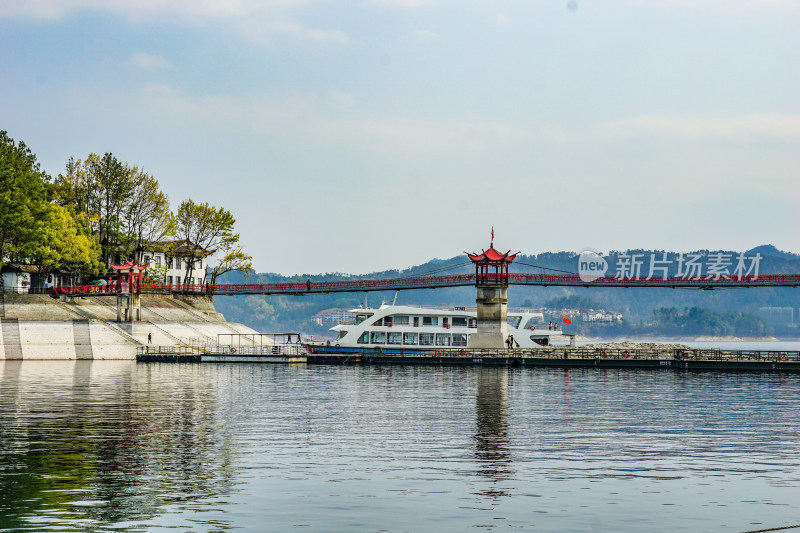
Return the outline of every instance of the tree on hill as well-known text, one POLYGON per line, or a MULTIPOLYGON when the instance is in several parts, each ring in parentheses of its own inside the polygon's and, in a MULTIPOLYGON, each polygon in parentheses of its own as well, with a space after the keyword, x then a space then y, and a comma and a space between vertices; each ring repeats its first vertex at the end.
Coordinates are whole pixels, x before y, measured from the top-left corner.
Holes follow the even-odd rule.
POLYGON ((118 256, 140 260, 141 248, 144 242, 158 242, 174 233, 174 219, 170 209, 168 197, 160 190, 159 181, 138 167, 121 162, 110 152, 101 157, 92 153, 83 160, 70 158, 63 173, 56 178, 53 185, 53 197, 55 202, 72 210, 77 214, 85 217, 102 248, 103 260, 108 261, 118 256))
POLYGON ((187 247, 188 256, 184 279, 185 284, 193 274, 196 258, 218 254, 222 255, 221 263, 211 272, 214 280, 222 273, 238 270, 248 273, 252 268, 252 258, 243 252, 239 246, 240 235, 234 232, 235 220, 231 212, 221 207, 217 208, 207 203, 197 203, 189 199, 181 203, 176 216, 176 232, 179 238, 185 242, 194 245, 187 247))
POLYGON ((17 143, 4 131, 0 131, 0 266, 8 258, 15 260, 22 260, 30 253, 37 229, 36 221, 47 208, 46 185, 50 178, 40 167, 33 152, 21 141, 17 143))
POLYGON ((235 271, 241 272, 245 279, 249 279, 250 275, 253 271, 252 257, 244 252, 239 244, 231 244, 225 245, 221 253, 221 257, 215 266, 209 267, 210 283, 215 285, 219 276, 235 271))
POLYGON ((36 237, 31 243, 29 255, 32 261, 40 267, 40 272, 51 272, 59 268, 71 272, 75 275, 82 273, 97 275, 104 271, 104 266, 100 259, 100 249, 89 232, 83 228, 68 210, 58 205, 48 203, 46 208, 36 224, 36 237))
POLYGON ((574 295, 571 295, 552 299, 545 302, 544 307, 551 309, 556 309, 569 308, 585 310, 588 309, 598 309, 602 307, 600 303, 592 299, 574 295))

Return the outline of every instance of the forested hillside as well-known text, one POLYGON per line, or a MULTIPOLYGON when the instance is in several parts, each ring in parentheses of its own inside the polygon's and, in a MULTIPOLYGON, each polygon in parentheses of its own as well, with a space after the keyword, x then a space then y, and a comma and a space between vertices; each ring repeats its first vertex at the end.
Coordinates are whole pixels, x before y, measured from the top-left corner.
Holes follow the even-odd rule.
MULTIPOLYGON (((511 307, 541 307, 551 300, 574 295, 610 311, 623 313, 625 322, 606 329, 608 334, 642 333, 642 324, 658 324, 677 334, 727 334, 755 335, 759 330, 766 334, 790 335, 794 332, 760 327, 748 317, 719 314, 724 312, 754 314, 761 306, 800 307, 800 288, 763 288, 716 290, 711 291, 644 288, 631 289, 605 288, 530 287, 512 285, 508 292, 511 307), (752 326, 745 333, 743 324, 752 326)), ((216 307, 228 320, 241 322, 264 332, 295 331, 326 336, 328 328, 312 323, 311 317, 320 311, 331 308, 353 308, 366 303, 371 306, 393 301, 394 292, 292 296, 250 296, 216 297, 216 307)), ((472 286, 443 289, 403 291, 397 294, 397 303, 427 305, 474 305, 475 290, 472 286)), ((571 251, 517 257, 511 272, 542 272, 538 268, 577 272, 579 255, 571 251)), ((746 257, 761 256, 759 274, 800 272, 800 255, 778 250, 768 244, 745 252, 746 257)), ((362 277, 381 278, 419 275, 429 273, 470 273, 474 267, 461 256, 444 260, 436 259, 410 269, 378 272, 362 277)), ((331 281, 353 278, 346 274, 303 274, 292 277, 262 273, 251 275, 248 283, 302 282, 309 278, 315 281, 331 281)), ((651 253, 662 259, 665 251, 633 250, 625 254, 641 254, 645 259, 641 272, 647 276, 651 253)), ((700 262, 707 269, 717 252, 697 251, 702 256, 700 262)), ((586 326, 586 334, 603 335, 603 326, 586 326)), ((237 272, 226 276, 224 282, 246 282, 237 272)), ((606 255, 612 268, 623 252, 612 252, 606 255)), ((666 257, 675 264, 670 267, 669 275, 674 273, 677 254, 670 252, 666 257)), ((730 274, 734 269, 738 253, 725 251, 731 256, 730 274)))

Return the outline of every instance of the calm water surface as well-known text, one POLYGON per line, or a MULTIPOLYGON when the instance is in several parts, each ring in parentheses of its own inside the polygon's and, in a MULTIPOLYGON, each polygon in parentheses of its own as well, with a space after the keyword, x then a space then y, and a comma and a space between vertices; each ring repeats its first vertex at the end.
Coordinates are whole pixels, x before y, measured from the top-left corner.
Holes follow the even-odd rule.
POLYGON ((254 365, 177 365, 124 362, 45 362, 0 362, 0 528, 24 531, 455 531, 742 531, 800 524, 800 376, 768 373, 685 373, 671 370, 655 371, 254 365))

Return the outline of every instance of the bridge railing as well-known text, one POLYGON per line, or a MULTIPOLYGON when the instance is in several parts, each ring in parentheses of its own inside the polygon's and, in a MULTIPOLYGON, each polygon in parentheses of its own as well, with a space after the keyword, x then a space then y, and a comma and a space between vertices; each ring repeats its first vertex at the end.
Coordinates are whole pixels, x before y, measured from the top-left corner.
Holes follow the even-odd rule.
MULTIPOLYGON (((223 295, 246 294, 292 294, 417 289, 474 285, 475 274, 452 275, 360 280, 294 283, 189 285, 177 284, 141 284, 136 291, 143 294, 214 294, 223 295)), ((521 285, 608 287, 677 287, 698 288, 776 286, 800 286, 800 274, 773 274, 754 276, 713 277, 709 276, 693 278, 677 277, 651 277, 619 278, 615 276, 604 276, 591 281, 584 281, 578 275, 566 274, 515 274, 508 274, 509 283, 521 285)), ((116 294, 116 285, 84 285, 68 287, 53 287, 53 293, 57 295, 101 295, 116 294)))

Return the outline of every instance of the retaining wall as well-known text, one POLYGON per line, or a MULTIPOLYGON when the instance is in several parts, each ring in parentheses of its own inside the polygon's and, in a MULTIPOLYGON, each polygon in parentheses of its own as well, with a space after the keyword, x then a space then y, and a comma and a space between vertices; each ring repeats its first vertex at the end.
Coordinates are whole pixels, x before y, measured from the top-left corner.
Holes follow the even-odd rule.
MULTIPOLYGON (((148 344, 148 333, 155 345, 172 345, 203 337, 217 338, 218 334, 242 333, 253 334, 258 332, 241 324, 229 323, 213 308, 213 304, 204 298, 174 300, 170 297, 142 297, 142 322, 116 323, 116 297, 89 297, 63 301, 44 295, 16 294, 5 292, 4 316, 0 317, 0 360, 49 360, 104 359, 135 360, 138 345, 148 344)), ((248 339, 242 339, 242 344, 248 344, 248 339)))

